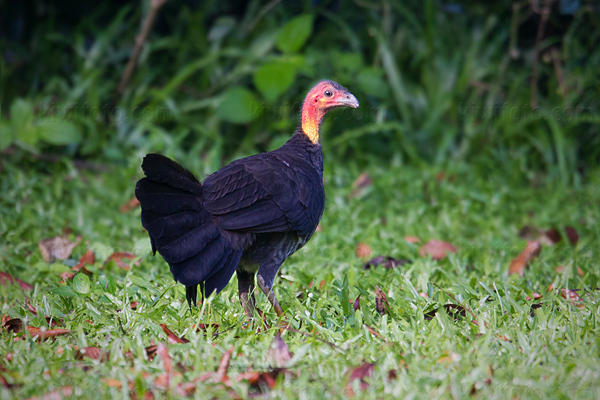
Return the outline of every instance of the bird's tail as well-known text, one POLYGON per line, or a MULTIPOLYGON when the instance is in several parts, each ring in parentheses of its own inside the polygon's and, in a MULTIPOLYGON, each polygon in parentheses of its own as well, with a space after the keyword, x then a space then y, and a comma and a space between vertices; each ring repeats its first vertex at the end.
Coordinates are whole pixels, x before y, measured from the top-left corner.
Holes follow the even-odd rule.
POLYGON ((157 154, 149 154, 143 159, 142 168, 147 177, 138 181, 135 194, 142 207, 142 225, 148 231, 151 241, 153 252, 158 251, 169 265, 175 280, 186 286, 186 296, 189 303, 196 302, 197 284, 203 284, 207 295, 215 290, 219 292, 227 285, 237 266, 242 252, 234 249, 226 238, 222 236, 219 228, 214 222, 212 216, 203 206, 202 187, 199 181, 188 171, 172 160, 157 154))

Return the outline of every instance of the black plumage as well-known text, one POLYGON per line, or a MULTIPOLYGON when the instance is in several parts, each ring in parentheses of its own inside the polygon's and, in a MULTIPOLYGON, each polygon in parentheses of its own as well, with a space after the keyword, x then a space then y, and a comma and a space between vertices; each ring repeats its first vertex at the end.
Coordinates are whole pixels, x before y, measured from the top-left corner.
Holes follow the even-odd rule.
POLYGON ((343 88, 331 81, 322 81, 310 92, 303 108, 303 123, 287 143, 277 150, 237 160, 210 175, 201 183, 188 171, 172 160, 157 154, 149 154, 143 159, 142 168, 146 177, 137 182, 136 195, 142 206, 142 224, 149 234, 153 251, 158 251, 169 265, 175 280, 186 286, 186 298, 190 304, 195 303, 198 285, 203 286, 206 295, 223 290, 236 270, 241 299, 247 313, 251 315, 255 303, 253 293, 255 273, 259 287, 268 296, 278 315, 283 313, 272 291, 273 281, 282 263, 311 238, 322 216, 325 200, 322 176, 323 172, 323 158, 318 136, 318 127, 325 112, 329 109, 346 105, 353 107, 359 106, 357 100, 343 88), (317 136, 306 133, 312 122, 317 124, 317 136), (333 89, 337 97, 331 100, 329 95, 333 89), (311 98, 310 108, 305 104, 311 98))

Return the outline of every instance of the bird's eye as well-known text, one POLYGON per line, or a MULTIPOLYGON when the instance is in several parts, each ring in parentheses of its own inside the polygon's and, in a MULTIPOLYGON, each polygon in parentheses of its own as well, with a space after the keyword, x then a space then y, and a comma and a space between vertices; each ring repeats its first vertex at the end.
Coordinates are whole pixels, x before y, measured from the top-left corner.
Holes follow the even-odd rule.
POLYGON ((325 96, 327 97, 331 97, 333 94, 330 90, 326 90, 324 93, 325 96))

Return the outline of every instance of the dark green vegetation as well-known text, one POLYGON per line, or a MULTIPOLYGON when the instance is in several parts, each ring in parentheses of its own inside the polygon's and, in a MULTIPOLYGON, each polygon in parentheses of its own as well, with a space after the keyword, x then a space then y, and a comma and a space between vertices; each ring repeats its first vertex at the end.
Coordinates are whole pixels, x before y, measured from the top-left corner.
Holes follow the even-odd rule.
POLYGON ((258 2, 169 2, 161 9, 128 87, 122 95, 116 89, 147 8, 135 2, 118 9, 107 0, 90 9, 84 3, 66 1, 31 7, 25 1, 0 4, 0 84, 0 270, 34 286, 23 291, 0 276, 1 315, 43 330, 48 315, 69 333, 41 342, 22 329, 16 336, 3 327, 0 334, 0 393, 2 398, 26 398, 60 389, 84 398, 139 397, 150 391, 157 397, 245 397, 261 393, 275 397, 346 397, 352 369, 373 362, 372 377, 350 383, 358 398, 600 398, 600 256, 599 85, 599 15, 583 5, 564 15, 554 1, 547 20, 526 1, 517 11, 509 5, 456 8, 441 2, 355 2, 273 3, 270 10, 258 2), (256 297, 271 328, 247 329, 235 282, 189 315, 181 286, 174 283, 163 259, 150 256, 147 234, 141 229, 139 210, 119 211, 132 197, 142 155, 153 150, 174 157, 201 177, 232 159, 279 146, 295 129, 301 99, 313 82, 330 77, 348 87, 362 103, 358 112, 331 114, 323 127, 327 203, 321 229, 309 244, 285 263, 275 289, 293 329, 281 334, 293 357, 271 385, 265 376, 258 384, 246 373, 269 372, 277 364, 267 355, 279 322, 264 295, 256 297), (524 225, 559 230, 563 240, 551 246, 545 244, 522 277, 508 274, 508 266, 527 244, 518 234, 524 225), (44 262, 37 242, 59 235, 82 240, 65 261, 44 262), (407 244, 405 234, 451 242, 459 251, 438 262, 417 254, 421 244, 407 244), (360 241, 377 254, 415 261, 389 270, 382 267, 364 270, 354 251, 360 241), (191 342, 166 345, 172 362, 170 390, 165 389, 165 351, 148 360, 145 348, 169 342, 160 324, 191 342), (233 347, 228 387, 214 375, 225 352, 233 347), (61 274, 70 272, 89 248, 96 260, 64 284, 61 274), (365 170, 374 182, 353 197, 352 182, 365 170), (376 286, 387 295, 386 314, 376 312, 376 286), (77 348, 98 347, 105 358, 80 357, 77 348), (573 247, 563 233, 566 226, 575 227, 581 240, 573 247), (123 269, 121 257, 110 259, 114 251, 135 253, 123 269), (220 325, 196 331, 199 323, 220 325), (360 295, 360 311, 351 304, 360 295), (27 299, 38 315, 24 307, 27 299))
POLYGON ((571 7, 572 14, 561 13, 559 2, 541 2, 538 9, 525 2, 514 9, 509 2, 494 6, 442 4, 430 0, 407 5, 400 2, 322 1, 286 4, 237 1, 169 2, 159 11, 156 23, 141 54, 139 66, 122 96, 117 88, 147 8, 136 2, 116 8, 116 3, 104 0, 91 9, 75 1, 55 1, 44 7, 27 7, 26 3, 3 4, 1 82, 3 90, 0 150, 14 142, 21 149, 122 162, 128 156, 154 150, 173 155, 190 167, 207 172, 221 167, 224 160, 279 146, 296 126, 299 103, 314 82, 329 77, 347 87, 360 99, 362 108, 326 122, 324 145, 330 157, 351 158, 365 165, 374 159, 400 156, 414 163, 482 160, 518 164, 522 170, 542 170, 567 182, 573 181, 576 169, 597 165, 600 154, 599 110, 600 15, 588 6, 571 7), (543 16, 546 3, 553 4, 547 21, 543 16))

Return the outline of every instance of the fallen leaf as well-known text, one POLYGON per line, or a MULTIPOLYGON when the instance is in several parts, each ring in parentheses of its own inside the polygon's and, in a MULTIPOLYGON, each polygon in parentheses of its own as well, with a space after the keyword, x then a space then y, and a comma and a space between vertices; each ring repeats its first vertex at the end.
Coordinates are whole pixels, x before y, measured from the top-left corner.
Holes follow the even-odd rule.
POLYGON ((290 353, 289 348, 286 344, 281 337, 280 331, 277 331, 274 339, 269 349, 267 357, 273 367, 278 368, 285 368, 288 364, 292 357, 290 353))
POLYGON ((172 344, 180 344, 189 343, 189 340, 185 339, 186 338, 181 338, 173 333, 174 332, 170 331, 166 324, 160 324, 160 326, 167 335, 168 337, 168 342, 172 344))
POLYGON ((565 227, 565 232, 571 245, 576 246, 579 240, 579 236, 575 228, 571 227, 572 226, 569 226, 565 227))
POLYGON ((369 257, 371 254, 371 249, 367 244, 360 242, 357 246, 355 251, 356 255, 356 257, 365 259, 369 257))
POLYGON ((425 298, 429 298, 429 296, 424 292, 419 292, 419 294, 420 296, 425 298))
MULTIPOLYGON (((109 261, 114 261, 116 265, 123 269, 128 270, 130 269, 130 265, 123 260, 132 260, 137 257, 132 253, 126 252, 115 252, 108 257, 105 262, 105 266, 109 261)), ((139 265, 139 260, 133 263, 133 265, 139 265)))
POLYGON ((426 244, 421 247, 419 251, 419 255, 423 257, 430 255, 433 260, 440 260, 446 257, 448 253, 456 253, 456 248, 450 243, 433 239, 430 239, 426 244))
POLYGON ((73 387, 69 386, 63 386, 63 387, 50 391, 43 395, 30 397, 30 398, 26 400, 60 400, 73 397, 73 387))
POLYGON ((27 326, 27 329, 29 333, 33 338, 37 338, 37 340, 42 341, 49 339, 53 339, 59 336, 68 334, 72 331, 68 329, 52 329, 43 331, 41 328, 37 327, 27 326))
POLYGON ((564 272, 564 271, 566 267, 563 265, 561 265, 555 268, 555 272, 560 273, 564 272))
POLYGON ((419 237, 413 236, 405 236, 404 239, 407 242, 413 244, 422 242, 421 241, 421 239, 419 237))
MULTIPOLYGON (((46 315, 44 315, 48 325, 51 326, 62 326, 62 325, 61 321, 46 315)), ((29 312, 31 312, 33 315, 38 316, 37 310, 30 303, 29 298, 25 297, 25 305, 29 312)))
POLYGON ((457 361, 460 360, 460 355, 457 353, 446 350, 441 357, 438 358, 437 362, 438 364, 449 363, 453 361, 457 361))
MULTIPOLYGON (((537 300, 542 298, 542 295, 536 292, 533 292, 532 295, 533 299, 535 299, 537 300)), ((532 300, 532 298, 528 296, 526 297, 526 301, 528 301, 532 300)))
POLYGON ((383 341, 385 342, 386 341, 384 337, 377 331, 373 328, 368 325, 364 324, 362 325, 365 327, 366 327, 369 333, 377 337, 383 341))
POLYGON ((539 241, 529 241, 523 251, 514 259, 511 262, 509 269, 509 275, 518 273, 522 277, 524 273, 524 270, 529 264, 532 260, 540 254, 541 250, 541 245, 539 241))
POLYGON ((365 189, 366 188, 372 185, 372 181, 369 175, 365 172, 362 172, 353 183, 352 185, 353 191, 350 195, 351 199, 352 198, 359 196, 365 189))
POLYGON ((134 197, 129 201, 121 206, 120 208, 120 212, 125 213, 130 211, 140 206, 140 203, 138 199, 134 197))
POLYGON ((577 271, 578 275, 582 277, 584 276, 584 272, 581 268, 577 267, 577 271))
POLYGON ((171 358, 169 354, 168 349, 164 343, 159 343, 157 350, 157 354, 163 362, 164 374, 162 375, 164 380, 164 387, 162 388, 168 389, 170 388, 170 384, 173 375, 171 358))
POLYGON ((93 265, 95 262, 95 255, 93 251, 94 250, 88 249, 85 254, 81 257, 77 265, 73 267, 72 266, 72 270, 77 272, 83 269, 86 264, 89 265, 93 265))
MULTIPOLYGON (((216 332, 218 329, 220 324, 214 323, 207 324, 201 323, 197 325, 197 329, 196 330, 197 332, 209 330, 207 329, 211 328, 216 332)), ((192 327, 196 327, 196 325, 192 325, 192 327)))
POLYGON ((122 387, 122 383, 120 380, 109 378, 101 378, 102 382, 103 382, 108 385, 107 386, 119 389, 123 388, 122 387))
POLYGON ((389 313, 389 309, 390 307, 387 298, 386 294, 377 286, 376 287, 376 309, 378 313, 382 315, 386 313, 389 313))
POLYGON ((234 349, 232 346, 231 348, 224 353, 219 364, 218 369, 213 379, 214 382, 218 382, 222 383, 229 384, 230 380, 227 374, 230 362, 234 349))
POLYGON ((553 228, 546 230, 541 236, 540 240, 543 245, 547 245, 550 246, 559 243, 562 239, 562 238, 558 230, 554 228, 553 228))
POLYGON ((77 351, 75 355, 75 359, 82 360, 87 357, 87 358, 99 360, 104 360, 105 358, 105 354, 103 350, 97 347, 95 347, 89 346, 91 347, 86 347, 77 351))
POLYGON ((78 245, 80 241, 72 242, 68 239, 60 236, 57 236, 52 238, 43 240, 38 243, 38 246, 43 258, 46 263, 50 263, 56 259, 63 260, 67 259, 71 254, 74 247, 78 245))
POLYGON ((376 267, 380 265, 387 269, 392 269, 397 266, 401 266, 405 264, 409 264, 413 261, 405 259, 396 259, 392 257, 388 256, 379 256, 370 260, 363 265, 363 269, 369 269, 372 267, 376 267))
POLYGON ((568 301, 573 305, 579 308, 583 308, 584 306, 583 302, 581 298, 576 291, 563 288, 564 289, 560 289, 560 295, 568 301))
POLYGON ((276 368, 270 371, 261 372, 255 371, 249 371, 239 374, 235 378, 237 382, 244 380, 248 382, 251 386, 259 388, 262 387, 267 386, 271 389, 275 388, 277 380, 278 375, 282 373, 288 375, 292 375, 292 373, 284 368, 276 368))
POLYGON ((151 345, 145 348, 146 355, 149 361, 152 361, 155 357, 157 352, 158 346, 153 343, 155 342, 151 341, 151 345))
POLYGON ((540 236, 542 231, 538 228, 530 225, 524 225, 519 232, 518 235, 520 238, 525 239, 529 241, 537 240, 540 236))
POLYGON ((348 382, 346 386, 346 392, 349 397, 354 397, 353 382, 357 380, 360 382, 359 386, 361 390, 365 390, 369 387, 369 383, 365 379, 371 378, 374 372, 374 363, 366 362, 360 366, 354 368, 350 373, 348 382))
POLYGON ((6 330, 15 334, 16 334, 22 331, 24 327, 24 325, 23 321, 18 318, 13 318, 15 319, 10 319, 6 321, 3 321, 2 325, 6 330))
POLYGON ((4 286, 8 286, 8 284, 14 284, 15 282, 19 285, 22 290, 33 290, 33 286, 17 278, 13 278, 10 274, 4 272, 0 272, 0 284, 4 286))
POLYGON ((354 302, 353 307, 354 308, 354 312, 355 312, 360 309, 360 295, 359 295, 354 302))
POLYGON ((61 279, 62 277, 62 282, 64 283, 67 281, 72 280, 75 275, 75 273, 68 272, 64 272, 60 274, 61 279))
POLYGON ((139 304, 139 302, 135 301, 134 301, 130 303, 130 307, 132 310, 136 310, 139 304))

